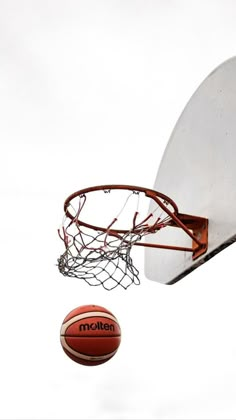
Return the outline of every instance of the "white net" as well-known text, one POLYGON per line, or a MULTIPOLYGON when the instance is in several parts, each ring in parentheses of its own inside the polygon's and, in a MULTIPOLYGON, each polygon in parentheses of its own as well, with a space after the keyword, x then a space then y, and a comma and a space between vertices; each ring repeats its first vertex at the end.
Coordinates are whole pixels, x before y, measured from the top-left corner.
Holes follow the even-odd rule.
MULTIPOLYGON (((133 245, 141 241, 144 236, 150 233, 150 229, 154 226, 156 231, 165 226, 171 218, 156 203, 156 206, 151 214, 147 214, 147 204, 149 204, 149 200, 144 200, 145 196, 144 192, 134 191, 116 191, 113 195, 114 200, 109 200, 111 190, 105 190, 103 191, 97 191, 91 195, 87 194, 82 194, 75 198, 69 203, 70 209, 70 214, 74 214, 72 218, 66 214, 61 227, 58 232, 65 246, 65 250, 58 260, 58 267, 60 272, 65 276, 78 278, 86 281, 90 285, 95 286, 102 285, 106 290, 111 290, 118 286, 122 286, 125 290, 132 284, 140 285, 139 275, 139 271, 135 268, 130 254, 133 245), (92 211, 97 228, 88 224, 86 217, 91 216, 92 211), (106 204, 102 206, 102 211, 99 212, 98 205, 104 196, 106 200, 106 204), (87 200, 88 196, 93 197, 93 201, 87 200), (121 225, 125 223, 125 229, 121 230, 121 225), (114 212, 116 207, 120 209, 115 214, 114 212), (116 215, 111 221, 111 214, 116 215), (111 202, 114 208, 110 208, 111 202), (101 228, 97 226, 108 226, 101 228)), ((165 205, 166 207, 170 204, 166 201, 165 205)))

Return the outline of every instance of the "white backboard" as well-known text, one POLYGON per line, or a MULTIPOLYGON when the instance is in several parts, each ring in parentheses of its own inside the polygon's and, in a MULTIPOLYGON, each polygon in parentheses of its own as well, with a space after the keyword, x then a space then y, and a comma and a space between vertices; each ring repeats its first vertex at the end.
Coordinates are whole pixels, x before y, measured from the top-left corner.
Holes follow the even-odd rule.
MULTIPOLYGON (((166 284, 175 283, 229 245, 236 241, 236 56, 220 65, 206 78, 191 98, 180 117, 173 131, 163 156, 154 185, 154 189, 163 193, 172 198, 179 208, 179 212, 209 218, 208 249, 206 253, 194 261, 192 259, 192 253, 152 248, 145 248, 145 269, 147 278, 166 284)), ((191 246, 192 242, 190 238, 179 229, 171 228, 166 228, 151 237, 151 242, 174 244, 181 246, 191 246)))

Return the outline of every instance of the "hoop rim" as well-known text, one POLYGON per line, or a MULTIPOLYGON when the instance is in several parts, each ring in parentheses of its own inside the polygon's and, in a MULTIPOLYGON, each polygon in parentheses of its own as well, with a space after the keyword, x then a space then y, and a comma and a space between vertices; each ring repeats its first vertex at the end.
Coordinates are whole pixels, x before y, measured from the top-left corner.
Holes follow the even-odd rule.
MULTIPOLYGON (((76 219, 71 213, 68 208, 70 206, 70 202, 75 198, 91 192, 106 190, 125 190, 143 192, 147 197, 153 199, 165 212, 165 206, 162 202, 161 199, 165 201, 172 206, 174 210, 173 214, 178 214, 179 212, 178 208, 175 202, 171 198, 166 195, 162 193, 148 188, 137 186, 128 185, 120 184, 105 184, 107 185, 102 185, 85 188, 80 190, 73 193, 67 197, 64 203, 64 211, 66 216, 70 218, 72 222, 76 219)), ((98 230, 103 232, 107 232, 107 226, 106 228, 90 224, 77 219, 80 225, 94 230, 98 230)), ((128 233, 130 231, 127 229, 109 229, 109 234, 113 235, 122 234, 128 233)), ((147 229, 151 234, 152 229, 156 226, 156 222, 147 229)))

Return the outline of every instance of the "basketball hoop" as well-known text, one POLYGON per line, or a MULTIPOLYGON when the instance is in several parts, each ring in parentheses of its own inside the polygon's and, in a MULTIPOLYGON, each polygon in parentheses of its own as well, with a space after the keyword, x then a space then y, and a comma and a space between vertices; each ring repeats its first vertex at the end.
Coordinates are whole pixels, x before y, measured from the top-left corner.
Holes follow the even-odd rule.
POLYGON ((81 190, 69 196, 64 203, 65 215, 61 227, 58 231, 59 235, 65 246, 65 250, 58 260, 59 271, 65 276, 83 279, 90 285, 96 286, 101 285, 108 290, 113 289, 119 285, 126 289, 132 284, 140 284, 138 271, 134 266, 130 253, 134 245, 147 246, 193 252, 193 259, 197 257, 207 250, 207 219, 194 216, 180 214, 174 201, 160 192, 140 187, 125 185, 104 185, 81 190), (168 226, 180 227, 192 238, 193 244, 192 248, 187 248, 142 242, 144 237, 155 233, 168 226), (145 198, 153 200, 155 205, 153 212, 148 215, 144 202, 150 201, 145 198), (98 220, 95 225, 81 217, 89 217, 89 213, 98 220), (99 213, 98 209, 100 200, 105 198, 105 204, 99 213), (96 196, 89 209, 88 203, 93 195, 96 196), (115 204, 111 210, 109 203, 115 204), (118 213, 115 206, 119 207, 118 213), (125 222, 125 227, 120 224, 125 222), (113 196, 114 200, 108 200, 113 196), (84 209, 87 208, 87 215, 84 209))

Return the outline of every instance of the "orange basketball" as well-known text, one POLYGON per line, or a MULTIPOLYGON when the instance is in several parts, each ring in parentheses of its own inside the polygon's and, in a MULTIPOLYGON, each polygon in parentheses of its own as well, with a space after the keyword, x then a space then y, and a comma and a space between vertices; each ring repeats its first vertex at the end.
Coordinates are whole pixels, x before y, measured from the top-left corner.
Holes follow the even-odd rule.
POLYGON ((80 364, 91 366, 102 364, 106 362, 114 356, 120 344, 121 336, 121 332, 120 327, 116 318, 110 311, 103 307, 95 305, 85 305, 74 309, 66 316, 62 324, 60 334, 61 345, 66 354, 74 361, 80 364))

